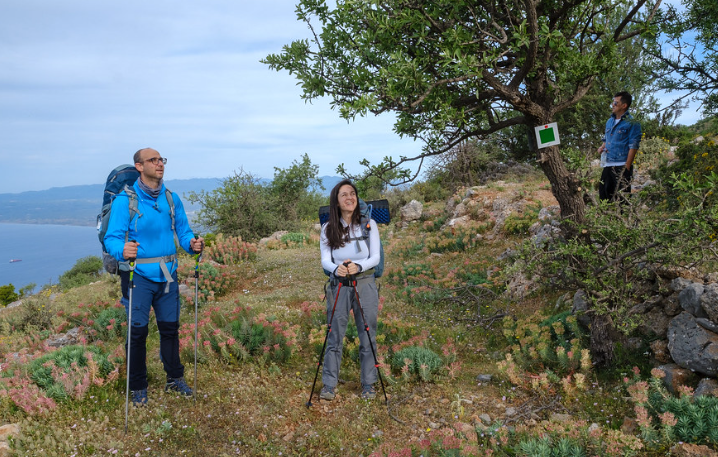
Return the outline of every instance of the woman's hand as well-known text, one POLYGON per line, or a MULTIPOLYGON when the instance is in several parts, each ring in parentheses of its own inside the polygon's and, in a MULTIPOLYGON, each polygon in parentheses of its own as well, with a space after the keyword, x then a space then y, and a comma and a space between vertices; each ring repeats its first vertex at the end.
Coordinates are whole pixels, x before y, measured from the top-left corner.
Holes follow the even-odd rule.
POLYGON ((356 275, 359 271, 359 266, 350 260, 346 260, 336 269, 336 276, 342 277, 346 277, 348 275, 352 275, 350 276, 356 275))

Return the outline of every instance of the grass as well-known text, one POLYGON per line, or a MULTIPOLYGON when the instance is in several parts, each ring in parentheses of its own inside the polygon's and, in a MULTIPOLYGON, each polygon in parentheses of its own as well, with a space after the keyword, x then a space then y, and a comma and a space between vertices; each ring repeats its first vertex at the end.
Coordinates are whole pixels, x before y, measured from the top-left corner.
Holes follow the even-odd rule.
MULTIPOLYGON (((480 450, 510 433, 496 422, 506 420, 507 408, 535 407, 539 416, 528 414, 503 449, 503 455, 517 455, 521 433, 531 436, 531 427, 537 427, 554 412, 568 412, 578 421, 596 422, 614 432, 633 411, 619 382, 591 377, 584 390, 550 408, 539 409, 561 393, 559 382, 537 392, 518 387, 500 375, 497 365, 510 350, 499 319, 492 326, 472 319, 502 311, 518 318, 553 308, 561 291, 531 295, 515 303, 498 299, 457 302, 445 289, 469 283, 500 293, 502 283, 496 279, 501 265, 494 259, 519 241, 515 235, 468 243, 445 243, 446 251, 432 254, 424 245, 427 233, 417 224, 384 240, 387 251, 387 272, 381 280, 379 355, 389 363, 391 355, 402 347, 420 345, 440 356, 445 366, 432 373, 429 383, 415 375, 403 377, 397 366, 385 380, 389 406, 384 405, 382 388, 377 384, 377 399, 368 403, 360 398, 359 366, 348 354, 354 342, 346 341, 337 398, 331 402, 319 401, 320 376, 311 408, 306 407, 317 366, 319 343, 310 341, 310 331, 323 340, 323 297, 326 278, 321 268, 316 244, 296 244, 290 249, 259 249, 256 260, 228 267, 234 277, 233 290, 201 308, 213 307, 217 313, 229 313, 239 306, 252 312, 299 328, 299 346, 285 363, 257 355, 246 361, 226 361, 208 351, 198 366, 198 394, 196 402, 163 392, 164 372, 158 357, 159 345, 157 329, 152 322, 148 342, 149 406, 130 409, 128 431, 124 433, 125 367, 121 367, 119 377, 99 386, 90 386, 83 398, 58 401, 58 407, 43 415, 30 416, 0 394, 0 421, 20 424, 21 434, 10 441, 16 455, 77 456, 222 456, 249 455, 256 456, 385 455, 403 450, 411 455, 460 455, 451 439, 461 442, 467 455, 482 455, 480 450), (491 426, 492 434, 477 438, 475 430, 491 426), (405 270, 408 265, 419 265, 429 275, 405 270), (477 382, 480 374, 492 374, 493 382, 477 382), (417 292, 414 299, 407 298, 406 289, 417 292), (430 302, 440 292, 441 303, 430 302), (445 353, 450 341, 453 353, 445 353)), ((9 378, 8 366, 14 367, 13 377, 21 374, 24 364, 11 361, 47 351, 42 342, 50 333, 27 335, 12 330, 22 311, 18 308, 0 313, 0 391, 9 378)), ((78 309, 110 306, 119 298, 119 282, 107 276, 100 281, 56 295, 52 307, 55 329, 78 309)), ((88 341, 110 354, 122 349, 123 338, 109 331, 104 340, 88 341)), ((182 306, 181 324, 194 323, 193 306, 182 306)), ((194 385, 192 359, 183 358, 188 384, 194 385)), ((443 235, 432 225, 431 237, 441 243, 443 235)), ((193 292, 193 277, 187 282, 193 292)), ((502 190, 494 185, 489 191, 502 190)))

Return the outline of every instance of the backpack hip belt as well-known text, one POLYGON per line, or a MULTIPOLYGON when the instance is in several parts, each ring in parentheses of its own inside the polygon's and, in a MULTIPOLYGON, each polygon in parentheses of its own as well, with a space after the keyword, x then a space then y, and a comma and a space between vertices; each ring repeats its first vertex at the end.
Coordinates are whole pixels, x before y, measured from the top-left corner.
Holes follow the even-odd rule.
POLYGON ((165 294, 169 291, 169 286, 174 280, 166 264, 170 262, 175 263, 177 262, 177 255, 175 254, 166 256, 147 258, 139 258, 135 260, 135 264, 148 264, 159 263, 160 268, 166 280, 165 294))

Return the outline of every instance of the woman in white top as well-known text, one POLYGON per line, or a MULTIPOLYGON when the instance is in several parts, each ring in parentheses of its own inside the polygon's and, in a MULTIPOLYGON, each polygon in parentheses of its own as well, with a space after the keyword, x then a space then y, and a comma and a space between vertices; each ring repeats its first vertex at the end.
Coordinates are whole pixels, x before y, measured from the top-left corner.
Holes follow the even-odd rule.
POLYGON ((378 376, 372 347, 376 347, 376 335, 378 308, 378 293, 372 269, 380 262, 380 243, 378 229, 374 220, 362 221, 357 190, 351 181, 343 180, 331 190, 330 199, 329 221, 322 226, 320 242, 322 268, 331 272, 329 284, 326 291, 328 321, 333 318, 327 340, 322 377, 323 387, 319 397, 325 400, 331 400, 335 397, 339 371, 341 364, 343 341, 349 319, 349 311, 352 309, 360 340, 359 358, 361 370, 362 398, 371 399, 376 396, 375 384, 378 376), (361 225, 368 223, 370 228, 367 240, 361 225), (366 319, 371 337, 369 341, 362 316, 366 319))

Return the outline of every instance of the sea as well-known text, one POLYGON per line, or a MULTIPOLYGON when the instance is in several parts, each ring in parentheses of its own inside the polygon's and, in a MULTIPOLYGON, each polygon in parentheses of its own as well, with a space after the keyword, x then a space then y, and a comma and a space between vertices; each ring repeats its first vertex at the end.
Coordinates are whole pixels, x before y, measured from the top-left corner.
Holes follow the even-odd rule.
POLYGON ((16 292, 33 282, 36 286, 35 291, 47 284, 57 284, 60 275, 72 268, 79 259, 92 255, 102 257, 96 227, 80 226, 25 224, 14 224, 0 223, 0 237, 3 246, 0 250, 0 285, 14 284, 16 292), (20 261, 9 262, 14 259, 20 261))

